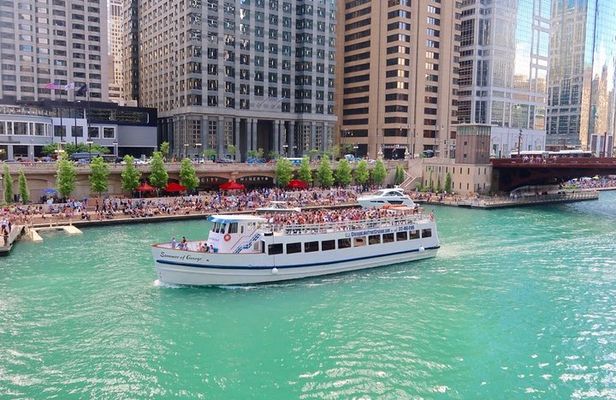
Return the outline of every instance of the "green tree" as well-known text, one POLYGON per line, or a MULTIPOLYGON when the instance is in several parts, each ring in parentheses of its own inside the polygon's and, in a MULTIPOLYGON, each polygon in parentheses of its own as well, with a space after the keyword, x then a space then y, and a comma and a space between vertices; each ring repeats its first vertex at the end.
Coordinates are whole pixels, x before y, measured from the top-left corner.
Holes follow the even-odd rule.
POLYGON ((170 152, 170 146, 169 142, 165 141, 163 141, 160 145, 159 147, 164 159, 165 161, 168 157, 170 152))
POLYGON ((311 160, 312 160, 316 159, 319 154, 319 150, 315 149, 311 149, 310 151, 309 149, 308 155, 310 159, 311 160))
POLYGON ((131 193, 135 191, 139 185, 140 178, 142 173, 135 167, 134 162, 134 157, 129 155, 125 155, 123 159, 125 163, 124 169, 121 174, 121 179, 122 189, 127 192, 131 193))
POLYGON ((334 180, 333 173, 328 157, 324 156, 321 160, 319 167, 317 171, 317 175, 318 181, 321 187, 325 188, 329 188, 334 184, 334 180))
POLYGON ((369 179, 370 175, 368 168, 368 164, 367 164, 366 160, 361 160, 358 164, 355 170, 355 182, 361 186, 365 186, 367 183, 369 179))
POLYGON ((74 163, 72 161, 68 160, 66 156, 62 156, 58 161, 56 179, 56 183, 59 194, 64 198, 68 198, 75 189, 76 183, 76 171, 74 163))
POLYGON ((437 180, 437 184, 436 191, 437 193, 441 193, 442 191, 442 187, 440 177, 438 177, 437 180))
POLYGON ((405 179, 405 175, 403 167, 401 165, 397 165, 396 168, 394 176, 394 185, 400 185, 405 179))
POLYGON ((373 177, 373 181, 376 185, 381 186, 384 182, 387 175, 387 171, 382 160, 377 160, 372 176, 373 177))
POLYGON ((4 201, 7 203, 12 203, 13 201, 13 185, 12 178, 9 171, 8 165, 5 164, 4 167, 3 177, 4 183, 4 201))
POLYGON ((255 157, 259 159, 263 159, 264 157, 264 150, 263 148, 259 148, 256 150, 255 157))
POLYGON ((24 171, 20 169, 19 178, 19 187, 21 199, 22 203, 25 204, 29 202, 30 196, 29 190, 26 177, 24 171))
POLYGON ((348 161, 343 157, 338 163, 337 168, 335 172, 335 180, 338 185, 344 187, 350 185, 352 178, 352 171, 348 161))
POLYGON ((207 148, 209 149, 205 149, 203 153, 204 158, 210 160, 215 160, 217 152, 213 149, 211 148, 207 148))
POLYGON ((308 157, 304 156, 302 159, 298 173, 298 175, 299 179, 309 184, 311 184, 313 180, 312 177, 312 172, 310 167, 310 163, 308 157))
POLYGON ((276 182, 279 187, 286 187, 292 179, 293 171, 293 167, 290 161, 286 158, 278 158, 276 165, 276 182))
POLYGON ((237 148, 235 145, 231 144, 230 144, 228 145, 227 146, 227 154, 232 157, 235 158, 236 156, 237 148))
POLYGON ((277 151, 273 150, 271 151, 270 151, 268 155, 269 159, 274 160, 276 160, 280 158, 281 157, 279 153, 277 151))
POLYGON ((109 170, 108 166, 105 162, 102 157, 96 157, 91 160, 90 166, 90 170, 91 170, 89 178, 90 186, 91 191, 100 195, 108 190, 108 184, 109 170))
POLYGON ((451 173, 448 172, 446 175, 444 189, 446 193, 452 193, 452 180, 451 173))
POLYGON ((189 191, 193 191, 197 188, 199 184, 199 180, 196 173, 194 166, 188 158, 184 158, 181 162, 180 170, 179 174, 180 180, 180 184, 186 187, 189 191))
POLYGON ((165 188, 168 182, 168 174, 165 168, 162 155, 160 152, 154 152, 152 158, 150 165, 150 172, 149 181, 151 185, 159 189, 165 188))

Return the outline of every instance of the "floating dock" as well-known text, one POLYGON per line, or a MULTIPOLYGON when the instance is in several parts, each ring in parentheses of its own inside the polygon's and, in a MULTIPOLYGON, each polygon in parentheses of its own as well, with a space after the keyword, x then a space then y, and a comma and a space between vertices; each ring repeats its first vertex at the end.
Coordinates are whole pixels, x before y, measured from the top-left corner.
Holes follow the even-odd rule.
POLYGON ((530 196, 526 196, 514 198, 497 198, 495 199, 489 198, 458 202, 457 206, 461 207, 485 209, 490 209, 537 205, 559 203, 565 203, 585 201, 595 200, 599 200, 599 192, 595 191, 581 191, 579 192, 569 192, 558 194, 553 194, 530 196))
POLYGON ((9 233, 8 240, 5 242, 4 238, 0 238, 0 243, 3 245, 0 245, 0 256, 8 256, 12 248, 15 243, 24 232, 25 227, 20 225, 16 225, 18 226, 13 226, 11 232, 9 233))

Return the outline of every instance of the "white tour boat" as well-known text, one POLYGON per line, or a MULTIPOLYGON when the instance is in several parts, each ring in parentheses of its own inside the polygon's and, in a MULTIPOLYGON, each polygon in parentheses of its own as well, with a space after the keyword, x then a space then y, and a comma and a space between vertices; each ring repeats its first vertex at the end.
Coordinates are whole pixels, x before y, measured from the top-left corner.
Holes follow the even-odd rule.
POLYGON ((377 191, 376 193, 360 197, 357 200, 360 205, 364 208, 375 208, 382 207, 387 205, 392 206, 398 206, 413 207, 416 205, 409 196, 404 194, 403 190, 399 188, 392 188, 390 189, 382 189, 377 191))
POLYGON ((362 211, 365 219, 313 224, 274 223, 264 217, 249 215, 215 215, 208 218, 212 225, 206 241, 190 241, 185 244, 165 243, 153 245, 152 250, 157 275, 160 281, 171 284, 194 285, 228 285, 261 283, 296 279, 370 268, 434 257, 440 246, 434 219, 407 208, 400 210, 391 209, 362 211))

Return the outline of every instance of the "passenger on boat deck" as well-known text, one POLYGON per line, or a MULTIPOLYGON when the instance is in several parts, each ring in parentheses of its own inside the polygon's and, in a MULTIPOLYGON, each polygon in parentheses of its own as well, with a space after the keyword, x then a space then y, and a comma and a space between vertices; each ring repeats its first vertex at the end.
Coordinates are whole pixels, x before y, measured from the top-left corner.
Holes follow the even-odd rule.
POLYGON ((171 247, 172 249, 176 249, 177 247, 177 242, 175 238, 176 237, 172 237, 171 243, 171 247))
POLYGON ((206 254, 209 250, 208 246, 204 243, 206 242, 201 242, 198 250, 201 252, 206 252, 206 254))

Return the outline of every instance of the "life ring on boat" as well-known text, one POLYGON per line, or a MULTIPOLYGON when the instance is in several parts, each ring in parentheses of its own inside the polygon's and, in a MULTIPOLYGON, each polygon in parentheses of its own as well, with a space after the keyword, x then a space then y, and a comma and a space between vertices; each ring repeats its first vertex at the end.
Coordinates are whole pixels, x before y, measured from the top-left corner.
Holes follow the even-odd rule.
POLYGON ((225 240, 223 241, 227 241, 231 240, 231 235, 229 234, 225 234, 223 238, 225 240))

